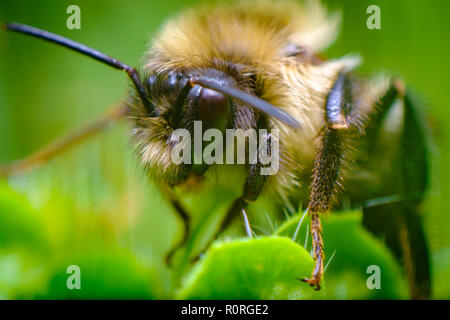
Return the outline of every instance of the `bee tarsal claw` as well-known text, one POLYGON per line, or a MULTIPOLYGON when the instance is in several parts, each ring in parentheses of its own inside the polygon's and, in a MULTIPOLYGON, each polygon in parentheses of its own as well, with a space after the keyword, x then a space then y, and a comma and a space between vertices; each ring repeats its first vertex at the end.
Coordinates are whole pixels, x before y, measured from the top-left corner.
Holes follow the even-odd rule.
POLYGON ((296 278, 299 280, 303 282, 304 282, 308 283, 311 287, 315 287, 314 289, 315 291, 319 291, 321 288, 320 284, 320 280, 316 279, 300 278, 296 278))

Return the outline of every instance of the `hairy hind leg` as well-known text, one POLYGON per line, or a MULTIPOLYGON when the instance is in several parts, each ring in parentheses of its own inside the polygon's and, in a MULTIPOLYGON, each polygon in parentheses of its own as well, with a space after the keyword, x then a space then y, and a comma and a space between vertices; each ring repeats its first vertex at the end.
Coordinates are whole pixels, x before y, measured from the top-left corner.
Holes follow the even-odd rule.
POLYGON ((321 146, 315 161, 313 180, 311 187, 311 193, 308 208, 309 215, 311 216, 311 229, 313 258, 315 259, 316 263, 311 277, 301 280, 313 286, 318 290, 320 289, 320 282, 322 278, 324 265, 324 245, 322 235, 322 229, 319 214, 328 210, 329 204, 335 189, 335 185, 338 178, 341 163, 342 149, 342 139, 336 130, 327 128, 323 136, 321 146))
POLYGON ((339 175, 346 131, 352 127, 365 134, 368 142, 369 153, 387 113, 399 98, 403 103, 404 110, 403 119, 402 144, 399 148, 400 152, 398 159, 401 170, 398 175, 403 180, 402 189, 398 191, 401 197, 401 209, 379 213, 375 215, 368 213, 376 210, 364 210, 364 225, 373 232, 392 240, 390 246, 395 248, 399 247, 409 276, 411 297, 429 297, 430 291, 430 277, 427 245, 423 234, 423 230, 417 208, 426 190, 428 166, 426 141, 424 129, 418 116, 415 101, 399 79, 391 79, 390 84, 386 90, 370 109, 360 109, 358 105, 353 105, 351 84, 344 74, 340 74, 327 99, 326 114, 326 126, 315 163, 312 187, 309 205, 309 213, 311 217, 311 233, 313 240, 313 253, 316 263, 311 278, 302 280, 319 289, 323 271, 324 255, 323 251, 322 228, 320 223, 319 214, 327 210, 339 175), (405 215, 404 220, 408 223, 395 223, 393 219, 398 211, 405 215))
POLYGON ((317 290, 320 290, 320 284, 324 270, 324 245, 322 235, 322 228, 319 215, 328 210, 332 198, 335 192, 343 156, 343 146, 346 132, 358 126, 358 120, 353 111, 353 107, 352 86, 350 81, 344 73, 340 73, 327 98, 326 104, 325 117, 326 126, 322 135, 320 144, 314 164, 313 175, 310 198, 308 206, 308 211, 311 218, 312 253, 316 263, 310 278, 305 278, 301 280, 307 282, 317 290))

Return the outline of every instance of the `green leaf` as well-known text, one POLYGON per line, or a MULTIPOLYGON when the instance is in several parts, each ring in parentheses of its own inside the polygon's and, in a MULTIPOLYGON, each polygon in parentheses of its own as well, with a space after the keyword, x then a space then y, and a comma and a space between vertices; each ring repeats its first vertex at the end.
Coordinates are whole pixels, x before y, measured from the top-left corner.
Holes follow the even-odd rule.
POLYGON ((10 247, 25 246, 35 249, 45 249, 48 243, 42 231, 44 229, 42 222, 39 218, 39 213, 32 208, 25 197, 14 191, 4 183, 0 181, 0 248, 10 247))
POLYGON ((433 277, 434 283, 439 284, 435 286, 435 289, 433 297, 436 299, 449 300, 450 298, 450 281, 447 280, 450 279, 450 246, 442 249, 435 252, 432 257, 432 260, 434 268, 433 277))
POLYGON ((319 299, 324 297, 324 290, 316 291, 307 284, 296 279, 310 275, 315 263, 307 251, 299 245, 284 237, 262 237, 254 239, 241 239, 233 241, 216 241, 198 263, 186 278, 184 284, 178 294, 177 298, 182 299, 319 299))
POLYGON ((42 260, 28 251, 16 248, 0 248, 0 299, 25 299, 30 297, 26 292, 34 292, 42 289, 45 285, 46 278, 45 275, 45 268, 43 267, 42 260))
POLYGON ((160 287, 157 282, 154 270, 137 262, 136 259, 128 250, 116 248, 97 247, 83 253, 77 253, 67 257, 55 267, 51 276, 47 292, 37 297, 44 299, 151 299, 158 295, 155 288, 160 287), (72 265, 78 266, 80 271, 80 289, 69 289, 67 283, 69 277, 75 273, 67 273, 67 268, 72 265))
MULTIPOLYGON (((338 299, 396 299, 408 297, 406 281, 397 262, 385 245, 362 226, 362 214, 358 211, 352 212, 343 212, 327 214, 322 217, 322 222, 325 256, 328 260, 335 252, 335 254, 326 271, 327 283, 327 298, 338 299), (380 273, 381 289, 368 289, 367 280, 372 274, 367 272, 367 268, 372 265, 380 266, 380 273)), ((300 220, 302 215, 296 215, 285 222, 275 234, 291 237, 293 236, 300 220)), ((297 241, 304 246, 309 218, 306 216, 298 233, 297 241)), ((308 249, 310 249, 312 239, 308 238, 308 249)))

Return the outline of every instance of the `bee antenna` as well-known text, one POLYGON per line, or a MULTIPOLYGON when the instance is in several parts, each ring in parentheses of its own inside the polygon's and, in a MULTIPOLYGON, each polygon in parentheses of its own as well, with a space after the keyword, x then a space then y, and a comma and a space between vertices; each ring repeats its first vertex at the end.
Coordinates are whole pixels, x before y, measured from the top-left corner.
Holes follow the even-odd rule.
POLYGON ((36 28, 27 25, 15 23, 7 23, 2 27, 6 30, 20 33, 48 41, 60 45, 78 52, 110 66, 116 69, 121 70, 126 72, 132 81, 141 99, 149 113, 153 113, 155 108, 154 107, 147 98, 143 85, 140 79, 139 74, 136 69, 125 64, 116 59, 113 58, 94 49, 64 37, 36 28))
POLYGON ((240 100, 269 115, 274 117, 288 125, 294 128, 300 128, 300 123, 287 113, 279 108, 255 96, 249 94, 234 87, 228 86, 223 84, 219 84, 213 81, 201 78, 194 77, 190 79, 191 84, 196 84, 206 88, 212 89, 233 98, 240 100))

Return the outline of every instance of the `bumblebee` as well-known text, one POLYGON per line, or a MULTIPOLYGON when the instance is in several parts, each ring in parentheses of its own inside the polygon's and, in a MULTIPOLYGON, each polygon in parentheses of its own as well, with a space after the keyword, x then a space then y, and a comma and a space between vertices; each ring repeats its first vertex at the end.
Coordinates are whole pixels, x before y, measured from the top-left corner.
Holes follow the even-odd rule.
POLYGON ((285 1, 250 1, 200 6, 183 12, 166 23, 150 44, 140 71, 93 49, 57 35, 25 25, 12 23, 6 24, 6 29, 40 38, 79 52, 127 73, 131 80, 132 89, 126 103, 95 123, 25 159, 1 168, 2 175, 16 174, 50 158, 62 150, 97 132, 119 118, 130 118, 139 161, 148 171, 150 176, 162 185, 174 207, 185 222, 184 244, 190 233, 189 214, 173 191, 174 186, 188 188, 212 166, 208 165, 176 164, 170 158, 175 144, 171 139, 174 130, 182 128, 191 132, 195 121, 201 121, 207 128, 226 129, 268 129, 267 134, 261 138, 267 141, 273 138, 271 130, 279 129, 280 169, 274 176, 260 175, 261 161, 246 165, 246 177, 241 196, 232 203, 216 232, 216 236, 228 227, 232 221, 265 192, 275 193, 280 202, 305 201, 311 221, 312 253, 316 263, 312 276, 300 279, 319 290, 324 270, 324 247, 320 217, 333 206, 338 209, 347 203, 363 209, 365 226, 384 240, 403 261, 409 277, 411 296, 415 298, 429 297, 430 289, 428 253, 419 210, 428 182, 428 167, 426 130, 421 121, 416 101, 400 79, 388 75, 363 80, 354 71, 360 63, 359 57, 350 55, 335 59, 327 59, 318 54, 336 39, 340 15, 330 15, 316 0, 302 4, 285 1))

